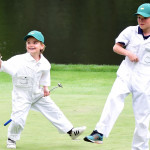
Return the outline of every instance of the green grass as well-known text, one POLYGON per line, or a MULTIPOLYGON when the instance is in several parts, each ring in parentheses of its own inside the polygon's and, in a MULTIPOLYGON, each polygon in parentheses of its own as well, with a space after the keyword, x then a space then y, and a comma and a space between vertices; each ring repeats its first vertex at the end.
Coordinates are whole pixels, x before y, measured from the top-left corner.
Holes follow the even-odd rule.
MULTIPOLYGON (((60 82, 63 86, 63 88, 59 88, 51 93, 51 97, 54 101, 61 109, 74 126, 78 126, 87 125, 87 130, 78 138, 81 140, 72 141, 68 135, 63 134, 59 134, 56 128, 46 119, 38 112, 30 111, 26 123, 25 128, 21 136, 21 140, 17 142, 17 149, 24 150, 78 150, 76 149, 83 150, 131 150, 132 139, 133 135, 134 127, 134 118, 132 108, 132 103, 131 96, 128 96, 125 102, 125 107, 118 119, 109 137, 104 139, 104 143, 100 145, 89 143, 82 141, 83 137, 90 134, 98 121, 107 97, 109 93, 113 83, 116 77, 116 71, 119 66, 110 66, 88 65, 60 65, 52 64, 51 74, 51 78, 52 82, 51 88, 55 86, 60 82)), ((0 73, 0 150, 5 150, 6 146, 7 132, 8 126, 4 127, 3 124, 10 118, 11 110, 11 92, 12 88, 11 77, 4 73, 0 73)))
POLYGON ((71 71, 86 72, 116 72, 118 68, 118 66, 102 65, 88 65, 76 64, 78 65, 68 64, 69 65, 59 64, 60 65, 56 64, 52 64, 52 69, 50 70, 55 71, 71 71))

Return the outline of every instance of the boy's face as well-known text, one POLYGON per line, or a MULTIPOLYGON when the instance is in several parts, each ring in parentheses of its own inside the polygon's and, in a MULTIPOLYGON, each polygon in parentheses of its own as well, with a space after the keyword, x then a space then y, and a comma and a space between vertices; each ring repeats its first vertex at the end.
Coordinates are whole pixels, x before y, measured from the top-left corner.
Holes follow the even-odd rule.
POLYGON ((44 44, 43 44, 39 41, 33 37, 29 37, 26 42, 26 46, 27 52, 28 52, 33 56, 40 55, 40 49, 41 51, 44 47, 44 44))
POLYGON ((140 15, 137 15, 137 20, 140 27, 143 31, 150 30, 150 17, 146 18, 140 15))

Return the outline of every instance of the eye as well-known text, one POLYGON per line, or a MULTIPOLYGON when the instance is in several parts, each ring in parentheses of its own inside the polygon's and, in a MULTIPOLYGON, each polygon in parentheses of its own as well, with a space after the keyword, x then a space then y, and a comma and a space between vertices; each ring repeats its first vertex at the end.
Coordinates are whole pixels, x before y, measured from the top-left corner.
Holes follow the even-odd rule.
POLYGON ((138 16, 137 19, 141 19, 142 18, 138 16))
POLYGON ((144 17, 139 16, 136 18, 140 20, 144 20, 148 19, 148 17, 144 17))
POLYGON ((38 41, 35 41, 34 44, 38 44, 38 41))

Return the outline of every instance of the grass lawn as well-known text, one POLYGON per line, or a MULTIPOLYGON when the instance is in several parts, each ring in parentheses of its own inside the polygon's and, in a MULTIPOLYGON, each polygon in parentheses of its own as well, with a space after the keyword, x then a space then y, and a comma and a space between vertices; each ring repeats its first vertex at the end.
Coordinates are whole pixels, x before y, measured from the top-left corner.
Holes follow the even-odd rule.
MULTIPOLYGON (((55 86, 60 82, 63 86, 63 88, 59 88, 51 93, 51 97, 54 101, 61 109, 67 117, 73 124, 75 127, 78 126, 86 125, 87 129, 79 138, 79 140, 72 141, 68 135, 63 134, 59 134, 56 128, 46 119, 38 112, 30 111, 26 123, 25 128, 21 136, 21 140, 17 142, 17 149, 24 150, 90 150, 131 150, 132 139, 133 135, 134 127, 134 118, 132 108, 132 102, 130 94, 126 99, 125 106, 123 111, 119 117, 109 137, 110 138, 104 138, 104 142, 102 145, 89 143, 83 141, 84 136, 89 135, 95 127, 95 126, 98 121, 107 97, 114 81, 116 77, 117 66, 109 66, 87 65, 60 65, 52 64, 51 77, 51 88, 55 86)), ((10 118, 11 110, 11 92, 12 88, 11 77, 4 73, 0 73, 0 150, 5 150, 6 148, 7 132, 8 126, 4 127, 3 124, 10 118)))

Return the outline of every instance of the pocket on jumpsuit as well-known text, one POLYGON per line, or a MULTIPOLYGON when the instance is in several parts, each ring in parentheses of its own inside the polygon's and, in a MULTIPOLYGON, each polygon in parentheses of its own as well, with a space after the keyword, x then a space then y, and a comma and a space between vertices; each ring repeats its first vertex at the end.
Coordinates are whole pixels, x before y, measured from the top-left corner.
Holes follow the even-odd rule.
POLYGON ((13 82, 16 87, 24 88, 28 88, 32 87, 33 84, 32 83, 33 79, 30 77, 24 76, 21 76, 13 78, 13 82))

